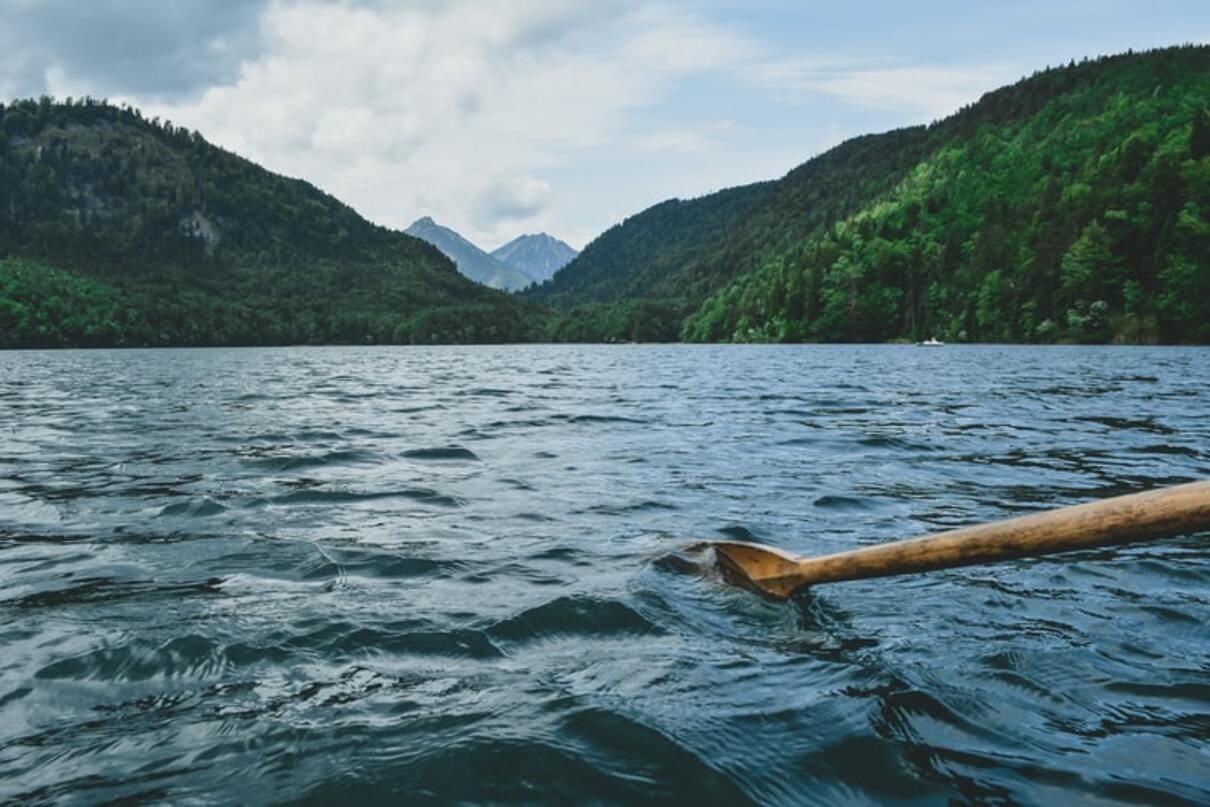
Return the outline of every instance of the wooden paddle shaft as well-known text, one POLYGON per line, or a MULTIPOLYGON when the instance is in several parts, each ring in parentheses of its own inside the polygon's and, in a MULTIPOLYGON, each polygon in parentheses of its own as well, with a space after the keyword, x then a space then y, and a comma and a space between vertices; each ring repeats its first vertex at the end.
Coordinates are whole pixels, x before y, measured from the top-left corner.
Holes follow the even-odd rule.
POLYGON ((964 566, 1001 560, 1127 543, 1210 529, 1210 480, 1114 498, 913 539, 799 560, 802 585, 886 576, 964 566))

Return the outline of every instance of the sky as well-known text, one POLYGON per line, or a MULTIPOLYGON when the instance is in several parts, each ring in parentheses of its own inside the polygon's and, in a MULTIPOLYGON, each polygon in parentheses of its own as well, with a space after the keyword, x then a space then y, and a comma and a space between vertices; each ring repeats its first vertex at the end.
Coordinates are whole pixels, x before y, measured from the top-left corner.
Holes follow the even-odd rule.
POLYGON ((730 186, 773 178, 852 136, 938 120, 1000 85, 1074 58, 1210 40, 1210 3, 1205 0, 1036 0, 941 2, 768 0, 128 0, 0 0, 0 98, 90 96, 138 105, 145 113, 200 131, 207 139, 283 174, 306 179, 380 224, 401 229, 426 214, 490 250, 522 233, 547 231, 578 248, 625 217, 670 197, 689 198, 730 186))

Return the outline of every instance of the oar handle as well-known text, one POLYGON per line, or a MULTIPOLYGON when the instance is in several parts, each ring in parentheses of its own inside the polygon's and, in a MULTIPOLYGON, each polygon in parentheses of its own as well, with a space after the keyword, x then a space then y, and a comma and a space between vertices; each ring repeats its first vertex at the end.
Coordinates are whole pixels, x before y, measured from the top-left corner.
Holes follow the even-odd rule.
POLYGON ((1201 481, 1144 493, 1134 494, 932 535, 818 557, 798 561, 803 585, 878 577, 964 566, 1015 558, 1127 543, 1210 529, 1210 481, 1201 481))

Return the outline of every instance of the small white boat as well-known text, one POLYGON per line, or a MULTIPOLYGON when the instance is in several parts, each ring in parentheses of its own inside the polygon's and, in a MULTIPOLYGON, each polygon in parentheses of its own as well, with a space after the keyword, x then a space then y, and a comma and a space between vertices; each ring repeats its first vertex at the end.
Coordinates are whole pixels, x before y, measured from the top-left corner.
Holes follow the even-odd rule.
POLYGON ((930 337, 930 338, 917 344, 918 346, 925 347, 937 347, 944 346, 945 343, 935 338, 930 337))

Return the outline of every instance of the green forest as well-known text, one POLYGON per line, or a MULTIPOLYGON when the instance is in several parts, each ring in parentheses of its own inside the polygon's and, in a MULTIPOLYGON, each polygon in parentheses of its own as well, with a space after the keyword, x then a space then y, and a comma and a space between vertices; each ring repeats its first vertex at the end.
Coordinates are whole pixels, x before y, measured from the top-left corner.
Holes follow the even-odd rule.
POLYGON ((940 122, 851 139, 774 180, 656 205, 607 230, 551 280, 517 297, 465 280, 439 251, 418 239, 373 224, 305 181, 281 177, 209 143, 199 134, 93 98, 22 100, 0 108, 0 347, 561 341, 879 342, 937 337, 947 341, 1208 343, 1210 333, 1210 47, 1186 46, 1096 59, 1048 69, 992 93, 940 122))
POLYGON ((655 206, 603 234, 555 278, 532 293, 537 299, 576 313, 580 338, 616 338, 619 327, 674 335, 688 341, 880 341, 937 337, 953 341, 1074 342, 1210 342, 1210 48, 1190 46, 1100 59, 1048 70, 992 93, 940 123, 851 140, 792 171, 781 180, 655 206), (649 299, 658 324, 634 320, 634 298, 649 299))
POLYGON ((438 250, 417 239, 371 224, 343 204, 305 182, 281 177, 206 142, 199 134, 93 99, 54 101, 44 98, 0 106, 0 347, 481 342, 526 341, 545 337, 548 316, 541 308, 467 281, 438 250))

